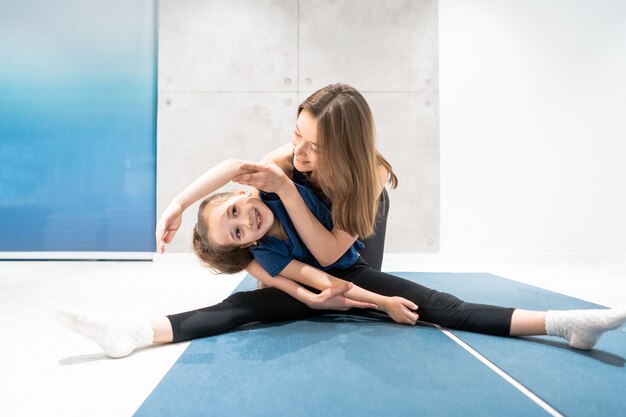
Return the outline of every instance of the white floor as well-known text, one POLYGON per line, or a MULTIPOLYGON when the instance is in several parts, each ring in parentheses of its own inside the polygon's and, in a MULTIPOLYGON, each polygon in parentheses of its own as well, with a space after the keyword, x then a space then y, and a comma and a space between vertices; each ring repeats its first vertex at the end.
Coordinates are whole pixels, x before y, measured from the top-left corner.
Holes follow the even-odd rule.
MULTIPOLYGON (((110 360, 100 353, 97 345, 67 330, 55 322, 55 310, 60 303, 98 311, 149 316, 158 316, 205 306, 219 302, 235 288, 244 275, 216 276, 201 267, 191 255, 167 255, 157 257, 154 262, 61 262, 0 262, 0 325, 4 332, 0 340, 0 416, 67 416, 131 416, 188 345, 184 343, 146 349, 120 360, 110 360)), ((437 255, 387 255, 383 269, 387 271, 416 271, 487 272, 608 306, 626 304, 626 260, 618 259, 587 261, 567 258, 556 261, 544 256, 541 261, 511 256, 481 256, 479 260, 471 256, 437 255)))

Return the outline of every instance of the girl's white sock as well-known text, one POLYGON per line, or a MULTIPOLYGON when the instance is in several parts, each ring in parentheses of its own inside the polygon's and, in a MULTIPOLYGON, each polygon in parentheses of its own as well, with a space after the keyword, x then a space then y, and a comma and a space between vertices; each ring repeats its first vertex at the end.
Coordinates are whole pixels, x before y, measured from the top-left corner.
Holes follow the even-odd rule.
POLYGON ((96 342, 107 355, 113 358, 121 358, 129 355, 136 349, 153 344, 153 330, 151 320, 147 319, 128 318, 89 312, 84 312, 68 307, 60 307, 57 311, 57 319, 63 324, 72 330, 96 342))
POLYGON ((589 350, 595 345, 604 332, 618 328, 626 322, 626 308, 621 308, 617 309, 583 310, 547 311, 545 325, 547 334, 553 336, 559 336, 567 340, 570 346, 577 349, 589 350))

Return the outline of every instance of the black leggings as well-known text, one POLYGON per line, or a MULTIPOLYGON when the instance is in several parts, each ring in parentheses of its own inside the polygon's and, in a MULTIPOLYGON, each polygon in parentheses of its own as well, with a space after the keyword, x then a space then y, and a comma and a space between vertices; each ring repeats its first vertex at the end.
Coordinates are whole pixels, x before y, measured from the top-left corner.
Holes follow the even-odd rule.
POLYGON ((359 260, 354 266, 346 270, 332 269, 327 272, 331 275, 349 281, 360 287, 385 296, 400 296, 412 301, 418 305, 419 320, 450 328, 488 334, 504 336, 509 336, 513 308, 509 308, 466 302, 450 294, 431 289, 411 281, 370 268, 363 260, 359 260))
MULTIPOLYGON (((360 287, 387 296, 400 296, 415 302, 419 307, 418 312, 420 320, 450 328, 508 337, 513 309, 465 302, 452 295, 427 288, 408 280, 375 270, 361 259, 354 266, 346 270, 330 270, 329 273, 339 278, 351 281, 360 287)), ((198 310, 168 316, 173 328, 174 342, 209 336, 232 330, 242 325, 256 321, 273 322, 303 319, 326 313, 330 311, 313 310, 282 291, 272 288, 266 288, 253 291, 234 293, 219 304, 198 310)), ((358 309, 352 310, 348 314, 362 312, 358 309)))
POLYGON ((387 190, 383 189, 378 202, 377 212, 373 235, 363 241, 365 245, 364 249, 360 252, 360 256, 374 269, 380 271, 382 266, 386 231, 387 220, 389 209, 389 199, 387 190))

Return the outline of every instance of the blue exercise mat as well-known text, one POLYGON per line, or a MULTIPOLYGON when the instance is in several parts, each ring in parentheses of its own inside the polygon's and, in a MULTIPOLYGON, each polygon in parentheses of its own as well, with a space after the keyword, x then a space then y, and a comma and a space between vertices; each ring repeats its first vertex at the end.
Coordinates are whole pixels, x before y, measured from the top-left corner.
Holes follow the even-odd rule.
MULTIPOLYGON (((404 326, 372 318, 341 315, 329 315, 308 320, 259 325, 221 335, 193 341, 137 412, 136 416, 383 416, 391 415, 456 416, 546 416, 546 412, 477 360, 439 330, 429 325, 404 326)), ((237 291, 254 289, 253 280, 247 277, 237 291)))
MULTIPOLYGON (((523 385, 540 397, 565 416, 626 416, 626 370, 625 366, 626 346, 626 327, 604 334, 593 350, 587 352, 570 349, 562 339, 554 337, 500 338, 456 330, 453 333, 523 385)), ((420 273, 395 273, 408 279, 419 282, 423 285, 451 293, 465 300, 534 310, 602 308, 601 306, 578 299, 488 274, 420 273)))
MULTIPOLYGON (((368 415, 481 416, 531 416, 548 414, 437 329, 428 325, 409 327, 371 318, 340 315, 329 315, 302 321, 258 325, 221 335, 193 341, 180 358, 138 410, 136 416, 325 416, 368 415)), ((586 353, 573 350, 557 339, 549 337, 520 339, 488 336, 458 331, 454 333, 553 407, 568 416, 625 415, 619 403, 623 397, 624 371, 625 333, 623 329, 604 336, 596 350, 586 353)), ((464 273, 395 273, 400 276, 439 290, 449 292, 469 301, 533 309, 598 307, 589 303, 488 274, 464 273)), ((247 277, 236 291, 254 290, 254 280, 247 277)))

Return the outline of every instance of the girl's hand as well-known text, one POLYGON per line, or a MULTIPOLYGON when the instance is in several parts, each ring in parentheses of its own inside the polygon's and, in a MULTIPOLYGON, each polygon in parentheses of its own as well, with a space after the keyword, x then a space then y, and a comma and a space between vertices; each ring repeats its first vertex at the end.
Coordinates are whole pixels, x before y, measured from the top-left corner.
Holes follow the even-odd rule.
POLYGON ((155 232, 157 248, 160 254, 164 253, 165 245, 170 243, 181 224, 183 211, 179 203, 172 202, 166 209, 157 223, 155 232))
POLYGON ((385 304, 380 308, 384 311, 397 323, 404 324, 414 325, 419 317, 414 311, 418 309, 418 306, 405 298, 393 296, 395 297, 386 297, 385 304))
POLYGON ((235 182, 253 187, 267 192, 280 194, 291 182, 283 170, 271 161, 258 163, 248 162, 240 164, 239 169, 249 171, 246 173, 237 175, 231 180, 235 182))
POLYGON ((349 282, 344 283, 344 284, 326 289, 316 296, 316 300, 308 306, 312 308, 320 310, 336 310, 345 311, 351 308, 367 308, 378 309, 377 305, 371 303, 356 301, 343 296, 345 292, 351 289, 353 284, 349 282))

